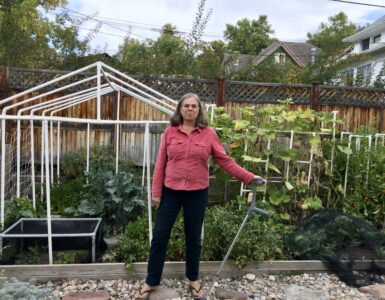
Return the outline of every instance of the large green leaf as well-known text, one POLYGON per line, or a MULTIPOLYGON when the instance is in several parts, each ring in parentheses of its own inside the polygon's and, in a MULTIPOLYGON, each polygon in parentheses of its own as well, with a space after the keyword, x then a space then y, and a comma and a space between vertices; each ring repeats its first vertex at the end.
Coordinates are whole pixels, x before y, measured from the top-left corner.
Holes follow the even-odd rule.
POLYGON ((343 145, 337 145, 337 149, 343 153, 347 155, 351 155, 352 153, 352 149, 347 147, 341 146, 343 145))
POLYGON ((271 163, 269 161, 268 166, 268 167, 271 171, 272 170, 277 173, 280 174, 281 174, 281 171, 275 166, 271 163))
POLYGON ((309 208, 317 210, 323 207, 322 202, 322 200, 316 196, 312 197, 310 197, 306 198, 304 202, 308 207, 309 208))
POLYGON ((259 163, 265 161, 261 158, 252 157, 247 155, 243 155, 242 158, 245 160, 243 161, 247 161, 257 163, 259 163))

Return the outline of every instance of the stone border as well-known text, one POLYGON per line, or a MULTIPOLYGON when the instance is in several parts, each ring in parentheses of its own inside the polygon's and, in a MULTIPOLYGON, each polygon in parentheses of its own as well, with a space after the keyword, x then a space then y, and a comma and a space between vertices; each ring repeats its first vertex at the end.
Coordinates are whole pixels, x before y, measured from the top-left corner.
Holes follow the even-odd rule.
MULTIPOLYGON (((134 280, 143 279, 146 275, 147 263, 133 263, 134 273, 128 271, 123 263, 102 263, 98 264, 60 264, 54 265, 3 265, 0 269, 2 276, 11 277, 15 277, 20 280, 28 280, 35 277, 38 281, 52 281, 64 279, 98 280, 99 279, 109 280, 118 279, 134 280)), ((329 272, 328 268, 320 261, 316 260, 311 260, 307 261, 266 261, 239 269, 233 262, 227 262, 220 275, 223 276, 240 276, 248 273, 259 274, 273 274, 291 272, 329 272)), ((163 275, 163 278, 184 278, 184 274, 185 262, 166 262, 163 275)), ((219 266, 220 262, 201 262, 200 271, 203 276, 214 274, 219 266)), ((369 260, 354 261, 354 270, 361 270, 369 268, 372 262, 369 260)), ((385 261, 375 261, 380 265, 385 267, 385 261)))

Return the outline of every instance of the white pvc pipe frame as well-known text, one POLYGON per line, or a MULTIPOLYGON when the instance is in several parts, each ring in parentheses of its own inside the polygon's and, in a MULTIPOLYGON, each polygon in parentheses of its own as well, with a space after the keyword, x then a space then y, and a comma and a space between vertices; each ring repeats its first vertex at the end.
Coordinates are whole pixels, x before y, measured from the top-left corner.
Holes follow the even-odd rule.
MULTIPOLYGON (((135 121, 113 120, 96 120, 72 118, 33 116, 15 116, 9 115, 7 116, 0 116, 1 121, 12 120, 17 120, 41 121, 42 123, 43 133, 45 141, 44 142, 44 154, 45 158, 44 162, 45 168, 45 188, 47 204, 47 213, 49 249, 50 264, 52 264, 52 241, 51 224, 50 201, 50 177, 52 174, 50 168, 49 142, 48 127, 48 122, 65 122, 72 123, 76 122, 81 123, 86 123, 88 127, 91 124, 113 124, 117 125, 132 124, 145 124, 145 132, 144 141, 145 145, 144 152, 146 156, 145 166, 146 164, 147 190, 147 204, 149 216, 148 218, 149 234, 149 239, 152 240, 152 225, 151 202, 151 188, 150 183, 151 179, 150 168, 151 161, 150 134, 149 127, 150 129, 150 124, 169 124, 169 121, 135 121)), ((2 212, 4 209, 4 202, 2 202, 1 206, 2 212)), ((4 222, 3 218, 1 221, 4 222)))
MULTIPOLYGON (((119 121, 120 95, 120 91, 135 97, 144 102, 168 114, 172 114, 177 102, 170 98, 145 85, 121 72, 101 62, 97 62, 88 66, 67 74, 43 84, 20 93, 0 101, 0 105, 2 105, 23 96, 75 75, 96 67, 97 75, 89 77, 50 91, 4 107, 0 116, 2 129, 1 134, 2 147, 1 148, 1 188, 0 192, 1 196, 1 206, 0 219, 2 227, 4 226, 5 170, 5 142, 6 120, 17 120, 17 197, 20 193, 20 122, 27 119, 30 123, 31 133, 31 150, 32 176, 33 207, 36 208, 34 178, 34 154, 33 121, 42 121, 42 159, 42 185, 44 176, 43 167, 44 160, 46 168, 46 185, 47 201, 50 202, 49 186, 50 182, 49 167, 49 152, 48 121, 50 121, 51 127, 51 178, 53 178, 53 122, 57 122, 57 159, 59 162, 60 146, 60 122, 68 122, 87 123, 87 171, 89 167, 90 124, 115 124, 119 133, 119 125, 124 124, 146 124, 145 139, 144 139, 147 155, 147 180, 149 219, 149 225, 150 241, 152 237, 150 171, 150 143, 149 124, 167 124, 169 121, 119 121), (67 118, 53 117, 54 113, 92 99, 96 97, 97 101, 96 120, 89 119, 67 118), (6 114, 8 110, 31 102, 92 80, 97 79, 97 86, 93 88, 88 89, 38 104, 19 110, 17 116, 10 116, 6 114), (114 121, 110 120, 101 120, 101 96, 114 90, 118 92, 118 103, 117 112, 118 120, 114 121), (148 92, 146 92, 104 71, 103 67, 125 79, 135 84, 148 92), (45 108, 42 118, 33 115, 35 111, 45 108), (102 85, 101 80, 102 74, 110 85, 110 89, 104 88, 107 84, 102 85), (32 108, 30 116, 21 116, 21 113, 32 108), (162 101, 148 93, 150 92, 163 99, 162 101), (44 116, 47 111, 51 111, 50 117, 44 116), (110 81, 110 79, 118 81, 120 86, 110 81), (54 105, 54 109, 45 109, 54 105), (57 106, 59 103, 64 105, 57 106), (131 91, 132 88, 135 92, 131 91)), ((47 211, 48 222, 50 263, 52 263, 52 248, 50 215, 47 211)), ((117 156, 119 149, 119 137, 117 137, 117 156)), ((116 161, 116 172, 118 172, 118 155, 116 161)), ((50 209, 50 203, 47 203, 47 210, 50 209)))

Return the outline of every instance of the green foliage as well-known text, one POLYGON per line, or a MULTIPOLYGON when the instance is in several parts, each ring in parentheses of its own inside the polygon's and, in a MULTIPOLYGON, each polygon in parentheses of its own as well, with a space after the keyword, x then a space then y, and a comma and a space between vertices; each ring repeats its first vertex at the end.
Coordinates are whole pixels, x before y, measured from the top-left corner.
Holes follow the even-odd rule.
MULTIPOLYGON (((265 106, 261 108, 251 107, 244 107, 236 110, 235 120, 223 113, 216 114, 212 125, 216 128, 223 144, 227 146, 227 151, 230 156, 247 169, 264 177, 272 177, 282 180, 282 184, 275 184, 271 183, 267 186, 258 187, 258 192, 268 203, 268 210, 285 224, 295 224, 311 212, 321 208, 325 205, 324 201, 327 196, 319 192, 320 188, 314 174, 312 174, 310 184, 308 182, 307 168, 296 162, 308 159, 303 152, 307 149, 316 156, 319 163, 327 163, 321 150, 320 128, 322 123, 331 125, 333 118, 331 114, 317 112, 310 110, 291 110, 289 106, 293 103, 291 99, 287 99, 274 106, 265 106), (298 132, 315 131, 314 135, 306 135, 299 139, 297 134, 291 150, 286 147, 288 136, 281 131, 291 131, 298 132), (266 149, 269 142, 272 146, 270 150, 266 149), (245 146, 247 142, 247 153, 245 154, 245 146)), ((322 176, 322 187, 329 190, 332 183, 331 178, 326 175, 327 169, 317 176, 322 176)), ((220 180, 228 178, 221 169, 215 167, 214 172, 220 180)), ((240 204, 245 203, 240 197, 240 204)))
POLYGON ((192 65, 193 57, 191 51, 189 51, 187 41, 176 35, 175 32, 176 28, 171 24, 165 24, 163 27, 163 31, 160 37, 154 42, 153 47, 154 62, 153 71, 153 75, 157 76, 162 75, 169 75, 184 76, 190 73, 191 63, 192 65))
POLYGON ((224 77, 224 55, 226 50, 226 46, 223 41, 218 40, 210 42, 201 42, 199 48, 202 52, 194 57, 194 62, 192 70, 192 75, 199 78, 212 79, 216 79, 224 77))
POLYGON ((5 300, 21 300, 25 299, 34 300, 39 300, 43 299, 52 300, 59 300, 59 298, 51 295, 52 291, 47 288, 39 288, 32 282, 26 282, 18 281, 17 279, 13 278, 0 277, 0 299, 5 300))
POLYGON ((48 250, 46 246, 31 246, 25 250, 18 253, 17 254, 15 260, 15 264, 23 265, 30 264, 34 265, 47 263, 48 260, 47 257, 48 250))
MULTIPOLYGON (((285 258, 283 250, 282 234, 288 230, 284 225, 275 222, 274 218, 264 218, 256 214, 252 214, 247 222, 230 256, 236 263, 240 267, 244 267, 246 263, 250 263, 273 259, 281 259, 285 258)), ((222 260, 226 253, 240 226, 247 211, 246 206, 239 211, 235 202, 231 202, 224 206, 218 206, 210 207, 207 211, 205 221, 205 234, 202 251, 202 260, 222 260)))
POLYGON ((51 197, 52 209, 55 214, 66 216, 102 217, 107 233, 117 233, 122 231, 126 224, 136 216, 141 214, 144 206, 142 189, 136 177, 139 173, 129 161, 119 161, 119 172, 115 175, 115 154, 112 147, 98 146, 93 146, 90 151, 90 171, 85 173, 86 157, 85 149, 68 153, 63 158, 61 165, 62 173, 70 178, 70 181, 58 184, 54 184, 51 190, 51 197))
POLYGON ((153 42, 148 40, 143 42, 130 38, 125 38, 124 42, 119 47, 118 52, 116 56, 120 63, 119 67, 130 74, 144 75, 146 76, 153 75, 152 69, 154 61, 152 48, 153 42))
POLYGON ((70 207, 77 207, 82 199, 83 193, 82 195, 83 187, 83 178, 78 177, 65 183, 54 183, 51 187, 51 208, 52 214, 60 215, 61 216, 68 215, 65 210, 70 207))
POLYGON ((6 200, 5 221, 5 228, 6 228, 21 218, 25 218, 44 217, 46 216, 45 205, 42 201, 36 201, 36 211, 33 207, 32 200, 24 198, 14 198, 6 200))
MULTIPOLYGON (((255 215, 252 215, 244 229, 230 257, 241 267, 248 262, 254 262, 271 259, 279 259, 284 257, 283 250, 283 244, 281 236, 283 232, 287 232, 286 228, 280 224, 276 225, 272 219, 265 219, 255 215)), ((206 212, 205 223, 205 232, 202 250, 202 260, 222 260, 246 213, 246 208, 239 212, 235 207, 236 203, 229 203, 225 206, 217 206, 209 207, 206 212)), ((149 247, 148 234, 147 230, 148 226, 146 217, 141 217, 128 225, 123 236, 113 250, 113 254, 118 261, 124 261, 129 268, 133 262, 146 261, 148 255, 149 247)), ((173 261, 177 261, 184 260, 185 243, 183 223, 183 217, 180 213, 173 228, 168 246, 167 259, 173 261)))
POLYGON ((383 206, 385 199, 385 147, 380 145, 375 148, 368 149, 367 141, 361 141, 361 149, 357 151, 354 145, 350 151, 347 147, 347 142, 340 142, 337 147, 338 151, 336 152, 335 163, 336 167, 334 179, 335 195, 332 203, 333 207, 343 212, 362 217, 367 220, 371 221, 375 225, 380 228, 385 228, 385 209, 383 206), (348 183, 346 197, 347 198, 343 198, 342 189, 344 182, 346 167, 346 160, 349 155, 348 183), (371 164, 368 169, 368 162, 371 164))
MULTIPOLYGON (((79 151, 72 151, 64 154, 61 162, 61 174, 73 179, 76 178, 84 178, 87 174, 85 173, 86 167, 86 150, 87 149, 83 148, 79 151)), ((90 172, 107 171, 115 172, 115 167, 116 161, 115 159, 116 155, 113 148, 110 146, 93 146, 90 150, 90 161, 89 165, 90 169, 90 172)), ((133 163, 129 161, 118 160, 119 170, 134 172, 133 163)))
POLYGON ((328 23, 321 23, 317 33, 307 33, 308 41, 321 49, 321 50, 316 56, 315 63, 307 66, 302 75, 302 83, 309 83, 313 81, 317 81, 324 84, 333 84, 337 81, 342 81, 345 76, 345 71, 348 66, 363 60, 366 57, 362 55, 357 55, 346 57, 345 51, 351 45, 347 42, 344 42, 343 39, 354 34, 357 30, 361 30, 354 23, 350 21, 344 12, 341 12, 328 18, 328 23), (345 59, 341 59, 341 57, 345 57, 345 59))
POLYGON ((142 196, 142 190, 138 181, 135 179, 133 174, 123 171, 114 174, 110 171, 101 171, 97 171, 88 173, 88 183, 83 186, 83 190, 81 194, 81 199, 78 206, 71 206, 64 210, 64 213, 75 216, 96 217, 102 217, 105 230, 109 233, 119 233, 129 221, 134 219, 137 215, 141 215, 144 207, 144 202, 142 196))
POLYGON ((374 87, 379 88, 385 88, 385 61, 382 65, 380 72, 377 75, 375 80, 373 84, 374 87))
POLYGON ((132 266, 132 262, 146 261, 148 256, 149 250, 150 245, 148 235, 149 237, 148 228, 148 222, 146 217, 140 217, 134 221, 129 223, 125 229, 124 233, 112 250, 114 256, 117 261, 121 261, 125 262, 126 266, 129 270, 133 271, 132 266))
POLYGON ((251 21, 245 18, 237 21, 236 25, 226 24, 226 29, 224 33, 225 38, 228 42, 228 49, 231 51, 237 51, 242 54, 250 54, 254 55, 258 54, 261 50, 265 48, 270 44, 272 40, 270 36, 274 33, 272 28, 267 19, 267 15, 260 15, 257 19, 251 20, 251 21))
POLYGON ((42 10, 49 11, 63 6, 68 2, 65 0, 45 0, 41 1, 37 0, 19 0, 17 1, 2 1, 0 9, 0 51, 0 65, 16 67, 43 68, 70 68, 72 62, 76 61, 76 57, 84 55, 88 47, 92 35, 85 39, 80 39, 79 34, 79 27, 85 20, 77 20, 77 22, 65 13, 60 13, 56 15, 55 21, 50 21, 44 14, 42 10))
POLYGON ((328 23, 322 22, 319 27, 318 32, 313 34, 309 33, 307 34, 308 40, 311 43, 322 49, 323 52, 331 53, 337 50, 347 49, 346 48, 350 44, 343 41, 343 39, 355 33, 358 29, 354 23, 349 20, 347 15, 343 12, 340 12, 335 15, 328 18, 328 23))

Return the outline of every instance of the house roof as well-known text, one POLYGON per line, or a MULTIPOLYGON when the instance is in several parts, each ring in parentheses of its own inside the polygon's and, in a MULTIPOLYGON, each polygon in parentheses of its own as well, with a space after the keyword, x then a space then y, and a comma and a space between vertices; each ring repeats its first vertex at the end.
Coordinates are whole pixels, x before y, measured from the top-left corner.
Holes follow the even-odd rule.
POLYGON ((380 18, 371 24, 367 27, 360 31, 342 40, 345 42, 358 42, 364 39, 369 37, 380 33, 385 30, 385 15, 380 18))
POLYGON ((319 53, 320 49, 312 44, 308 43, 283 42, 279 41, 273 41, 268 47, 264 49, 257 55, 253 55, 239 54, 238 59, 238 68, 240 69, 246 65, 251 59, 253 65, 257 65, 261 63, 276 51, 280 48, 295 62, 298 66, 303 67, 310 63, 313 50, 315 54, 319 53))

